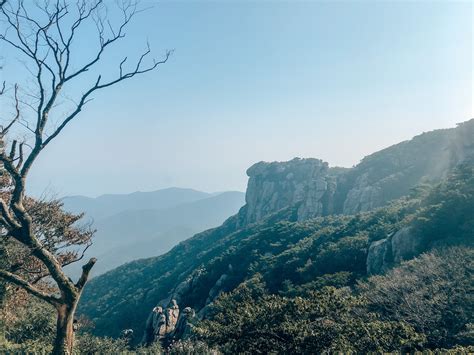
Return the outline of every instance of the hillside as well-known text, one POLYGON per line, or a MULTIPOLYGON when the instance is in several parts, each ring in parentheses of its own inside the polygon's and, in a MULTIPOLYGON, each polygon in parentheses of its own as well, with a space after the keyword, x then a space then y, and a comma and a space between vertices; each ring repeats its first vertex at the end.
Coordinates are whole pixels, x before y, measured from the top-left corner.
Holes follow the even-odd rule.
MULTIPOLYGON (((83 198, 67 199, 66 207, 70 209, 89 208, 84 210, 86 214, 85 219, 92 216, 97 217, 93 221, 92 227, 97 230, 93 245, 87 250, 86 257, 97 257, 98 261, 93 271, 93 275, 98 275, 127 262, 138 259, 162 254, 181 241, 201 231, 219 225, 230 215, 235 214, 244 203, 244 194, 240 192, 226 192, 213 195, 192 190, 182 189, 168 189, 149 193, 137 193, 129 195, 112 195, 100 197, 92 204, 91 200, 87 200, 88 204, 79 203, 83 198), (108 216, 103 208, 114 201, 123 201, 114 207, 114 211, 120 212, 108 216), (143 207, 160 206, 160 208, 138 209, 140 201, 147 201, 143 207)), ((71 265, 67 271, 74 277, 80 273, 80 265, 71 265)))
POLYGON ((91 281, 84 293, 79 311, 95 321, 97 334, 117 336, 122 329, 132 328, 141 333, 148 313, 155 304, 165 304, 172 296, 181 306, 192 306, 203 316, 208 314, 220 293, 235 290, 247 281, 261 274, 268 293, 299 294, 326 286, 353 286, 355 282, 371 273, 382 273, 401 262, 440 245, 472 243, 473 182, 471 165, 474 149, 474 119, 453 129, 429 132, 364 158, 359 165, 351 169, 334 169, 318 159, 298 159, 282 163, 258 163, 248 170, 249 179, 245 207, 219 227, 199 234, 183 242, 162 256, 129 263, 91 281), (433 225, 441 226, 455 206, 459 208, 447 225, 450 232, 438 235, 433 225))

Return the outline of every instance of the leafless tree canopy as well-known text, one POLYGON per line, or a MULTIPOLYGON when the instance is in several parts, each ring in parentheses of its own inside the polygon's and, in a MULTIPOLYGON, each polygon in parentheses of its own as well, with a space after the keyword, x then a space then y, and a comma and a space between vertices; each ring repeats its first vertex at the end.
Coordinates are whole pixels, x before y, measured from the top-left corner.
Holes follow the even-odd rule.
MULTIPOLYGON (((9 247, 17 251, 16 257, 10 256, 10 270, 0 270, 0 276, 53 305, 58 309, 58 338, 60 329, 68 327, 84 285, 96 260, 92 259, 83 266, 83 274, 75 284, 63 271, 63 266, 82 258, 83 253, 72 250, 72 246, 82 245, 86 248, 90 245, 91 231, 87 229, 79 229, 74 223, 81 217, 62 212, 60 202, 36 201, 25 196, 28 173, 43 149, 48 146, 85 107, 96 92, 141 74, 152 71, 167 61, 170 55, 168 50, 160 60, 152 59, 149 45, 132 61, 126 56, 116 60, 115 76, 107 78, 100 73, 107 50, 126 36, 125 29, 140 10, 136 0, 118 0, 113 15, 102 0, 0 0, 0 42, 18 56, 32 79, 28 85, 0 82, 0 99, 11 100, 12 112, 0 111, 0 162, 2 174, 2 192, 0 198, 0 219, 2 239, 10 242, 9 247), (47 292, 36 284, 47 275, 58 285, 54 292, 47 292), (76 45, 77 41, 88 41, 90 53, 79 52, 76 45), (65 101, 69 103, 65 106, 61 104, 65 101)), ((64 350, 64 342, 70 352, 72 343, 66 334, 55 347, 56 353, 64 350)), ((110 57, 106 65, 110 69, 110 57)))
MULTIPOLYGON (((28 120, 22 119, 31 115, 18 115, 8 123, 16 122, 35 136, 31 149, 35 152, 30 159, 26 159, 22 168, 27 171, 41 149, 48 145, 83 108, 91 99, 95 92, 136 76, 154 70, 169 58, 169 50, 161 60, 149 58, 151 53, 148 45, 142 54, 130 65, 127 55, 117 61, 116 77, 106 80, 99 74, 92 80, 89 87, 83 88, 81 96, 68 98, 71 103, 71 111, 59 117, 54 110, 66 88, 75 86, 74 80, 98 67, 102 58, 109 47, 125 37, 125 29, 139 10, 136 1, 122 1, 119 6, 120 14, 120 22, 114 25, 107 17, 107 10, 102 0, 90 1, 82 0, 73 4, 64 0, 38 2, 18 0, 14 1, 9 0, 0 9, 3 19, 5 31, 0 34, 0 40, 17 50, 34 81, 35 88, 25 88, 21 103, 25 108, 34 113, 34 119, 28 120), (98 48, 90 58, 83 58, 82 53, 74 52, 74 46, 80 35, 85 36, 80 30, 95 28, 96 39, 86 38, 93 45, 95 41, 98 48), (50 122, 52 114, 56 117, 54 122, 50 122)), ((18 150, 16 157, 22 155, 18 150)))

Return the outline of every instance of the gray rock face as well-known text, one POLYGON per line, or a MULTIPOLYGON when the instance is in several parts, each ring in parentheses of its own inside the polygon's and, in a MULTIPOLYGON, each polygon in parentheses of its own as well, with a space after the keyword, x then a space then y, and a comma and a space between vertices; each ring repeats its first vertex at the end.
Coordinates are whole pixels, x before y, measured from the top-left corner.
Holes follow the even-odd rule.
POLYGON ((203 270, 201 269, 197 269, 183 281, 178 284, 170 294, 169 296, 163 299, 158 302, 159 305, 166 305, 174 300, 178 304, 182 302, 183 295, 187 294, 193 290, 198 282, 203 270))
POLYGON ((385 271, 388 265, 387 261, 390 256, 390 244, 387 238, 377 241, 373 242, 369 247, 366 264, 367 266, 367 272, 369 275, 381 273, 385 271))
POLYGON ((394 234, 391 238, 391 243, 392 257, 394 262, 398 263, 405 260, 408 260, 418 255, 423 251, 422 249, 421 240, 415 235, 413 233, 410 227, 407 227, 400 230, 394 234))
POLYGON ((371 185, 369 181, 368 175, 369 174, 365 173, 357 178, 355 185, 349 192, 344 202, 343 211, 344 214, 355 214, 361 212, 366 212, 371 210, 382 205, 383 203, 382 193, 382 189, 378 186, 371 185))
POLYGON ((142 340, 142 344, 148 346, 155 342, 160 342, 164 349, 167 349, 173 342, 187 338, 191 334, 192 322, 195 316, 195 313, 193 309, 189 307, 184 308, 184 309, 181 313, 177 303, 174 299, 169 302, 168 308, 164 309, 160 306, 154 307, 148 318, 146 323, 144 335, 142 340))
POLYGON ((192 330, 193 326, 194 328, 195 313, 193 309, 187 306, 180 315, 176 325, 176 327, 172 335, 170 340, 173 342, 180 340, 184 340, 190 337, 192 330))
POLYGON ((408 260, 422 253, 424 250, 421 240, 415 235, 413 233, 411 227, 406 227, 401 229, 392 235, 384 239, 372 243, 369 247, 367 259, 367 274, 379 274, 384 272, 394 264, 397 264, 405 260, 408 260))
POLYGON ((206 305, 210 303, 215 300, 220 293, 221 291, 221 289, 224 284, 229 277, 227 274, 222 274, 213 287, 209 292, 208 297, 206 300, 206 305))
POLYGON ((176 327, 180 313, 176 300, 171 300, 165 310, 160 306, 155 306, 147 319, 144 334, 142 341, 143 345, 149 345, 154 342, 162 342, 172 334, 176 327))
POLYGON ((328 164, 319 159, 304 159, 296 158, 287 162, 258 163, 249 168, 247 172, 249 179, 246 195, 246 204, 245 209, 241 211, 243 215, 240 224, 247 225, 259 221, 266 216, 289 206, 299 204, 298 213, 298 221, 313 217, 322 215, 324 209, 322 198, 329 189, 335 190, 334 181, 328 175, 328 164))

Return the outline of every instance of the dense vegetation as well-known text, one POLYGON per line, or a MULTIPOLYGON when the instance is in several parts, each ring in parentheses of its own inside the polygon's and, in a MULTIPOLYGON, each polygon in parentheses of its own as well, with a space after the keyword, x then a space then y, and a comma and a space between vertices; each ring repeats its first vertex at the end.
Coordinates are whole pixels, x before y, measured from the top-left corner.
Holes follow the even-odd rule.
MULTIPOLYGON (((474 160, 465 154, 462 164, 444 171, 442 181, 435 184, 430 180, 411 189, 405 187, 407 194, 375 210, 351 215, 331 215, 297 222, 298 205, 291 205, 265 217, 257 223, 241 226, 238 215, 231 217, 220 227, 199 234, 181 243, 164 255, 127 264, 91 281, 86 290, 80 309, 82 325, 77 334, 77 351, 87 353, 102 352, 155 353, 160 351, 159 346, 149 349, 139 348, 139 343, 148 314, 155 305, 171 296, 177 299, 181 308, 191 305, 198 313, 200 321, 195 324, 192 339, 174 344, 173 353, 206 353, 219 351, 223 353, 297 353, 341 351, 378 352, 429 350, 444 352, 470 352, 474 350, 473 254, 474 228, 474 160), (384 267, 369 272, 368 264, 374 245, 383 245, 381 256, 384 267), (128 328, 135 330, 135 339, 130 342, 118 338, 122 330, 128 328), (404 229, 406 240, 394 238, 404 229), (405 247, 413 252, 405 254, 396 249, 405 247)), ((30 349, 49 349, 54 322, 45 306, 28 297, 19 301, 11 297, 17 290, 3 288, 0 351, 30 349)), ((402 144, 380 155, 376 153, 360 165, 372 180, 392 186, 394 176, 404 181, 409 178, 410 164, 404 164, 397 174, 398 159, 408 145, 402 144), (385 170, 385 174, 377 175, 379 170, 385 170)), ((442 133, 422 136, 423 142, 442 133)))
MULTIPOLYGON (((4 304, 0 311, 0 319, 4 327, 0 335, 0 354, 46 354, 52 352, 56 324, 56 320, 52 311, 51 306, 28 295, 20 290, 11 290, 3 295, 4 304)), ((74 354, 82 355, 89 354, 125 354, 150 355, 163 353, 161 346, 157 343, 150 347, 131 347, 128 339, 121 338, 115 339, 107 337, 96 337, 90 333, 91 325, 87 320, 79 319, 75 343, 74 354)), ((205 343, 197 341, 184 341, 176 344, 171 354, 184 354, 196 351, 200 353, 211 353, 211 349, 205 343)))
MULTIPOLYGON (((302 238, 283 252, 258 258, 251 268, 255 273, 232 292, 223 294, 208 308, 207 317, 199 326, 197 333, 212 345, 218 345, 226 353, 250 352, 254 353, 281 352, 307 353, 311 351, 409 351, 425 349, 451 349, 457 346, 472 346, 474 339, 472 320, 474 316, 474 253, 472 246, 474 231, 474 169, 469 164, 459 168, 443 183, 436 187, 422 200, 412 197, 375 212, 352 217, 337 217, 311 221, 320 225, 311 236, 302 238), (426 250, 436 247, 433 251, 401 265, 382 276, 373 276, 365 280, 365 256, 368 242, 378 239, 395 228, 407 223, 413 225, 418 238, 422 238, 426 250)), ((299 224, 281 223, 269 233, 274 238, 264 248, 268 251, 279 242, 287 243, 288 230, 293 230, 292 238, 297 238, 299 224)), ((243 249, 240 258, 247 253, 243 249)))
MULTIPOLYGON (((450 190, 441 186, 428 197, 432 187, 447 176, 458 163, 474 155, 474 120, 470 120, 453 129, 429 132, 366 157, 353 169, 329 169, 337 180, 337 188, 332 199, 323 197, 323 213, 324 217, 297 222, 299 205, 291 205, 266 216, 254 224, 244 224, 245 206, 237 215, 230 218, 220 227, 199 234, 179 244, 169 252, 158 257, 132 262, 94 279, 85 290, 79 310, 96 323, 96 335, 117 336, 123 328, 132 328, 141 333, 149 312, 158 303, 173 295, 182 306, 191 306, 200 311, 221 292, 231 291, 255 273, 260 272, 270 292, 277 292, 285 287, 297 289, 307 284, 317 289, 327 284, 338 287, 353 285, 358 278, 366 276, 368 248, 372 242, 386 238, 406 226, 411 226, 416 240, 420 242, 422 251, 432 247, 438 242, 466 243, 470 240, 469 209, 457 204, 456 196, 449 196, 450 190), (328 211, 342 212, 350 188, 357 193, 376 192, 375 205, 382 203, 383 207, 369 212, 348 215, 332 214, 328 211), (435 199, 452 199, 451 206, 444 209, 447 216, 435 215, 441 203, 435 199), (459 236, 457 219, 464 221, 464 240, 459 236), (441 229, 430 223, 431 219, 440 221, 441 229), (425 241, 415 236, 427 236, 425 241)), ((352 196, 353 208, 358 209, 357 196, 352 196)))
POLYGON ((259 274, 245 282, 232 292, 221 296, 211 307, 208 318, 199 324, 196 330, 197 336, 218 347, 225 353, 267 353, 271 352, 286 353, 339 352, 410 351, 426 349, 447 349, 459 346, 473 345, 473 314, 474 254, 472 249, 454 248, 423 255, 394 269, 384 276, 374 276, 352 288, 324 287, 317 291, 306 289, 298 296, 286 296, 270 294, 259 274))
MULTIPOLYGON (((464 298, 458 303, 464 316, 426 315, 437 319, 436 327, 432 325, 433 319, 419 320, 433 326, 423 326, 405 317, 415 309, 408 309, 404 315, 383 312, 385 305, 372 302, 378 292, 385 292, 390 285, 394 297, 401 296, 402 286, 416 288, 417 303, 429 305, 425 300, 431 297, 437 308, 444 304, 446 313, 453 312, 455 304, 446 301, 446 292, 466 293, 472 281, 468 276, 472 270, 472 254, 469 250, 440 251, 409 263, 383 277, 376 276, 361 284, 366 277, 367 250, 370 243, 383 238, 408 225, 413 226, 413 237, 422 241, 424 250, 459 245, 472 247, 474 215, 474 175, 472 165, 467 164, 457 168, 444 182, 432 188, 425 185, 413 190, 410 195, 375 211, 351 216, 330 216, 297 223, 292 221, 291 208, 272 216, 263 222, 227 235, 222 228, 205 232, 175 248, 174 252, 160 257, 162 272, 157 279, 147 280, 150 275, 138 269, 147 267, 143 261, 127 265, 110 277, 96 280, 94 287, 103 282, 127 282, 131 272, 141 274, 145 282, 155 283, 156 287, 147 294, 134 293, 107 296, 112 297, 136 298, 133 308, 139 312, 148 312, 147 303, 140 305, 143 300, 156 302, 173 284, 197 259, 200 266, 192 275, 192 287, 182 294, 181 303, 200 309, 204 307, 202 314, 216 314, 203 323, 200 334, 213 345, 219 345, 233 353, 237 348, 228 343, 241 331, 269 342, 273 350, 278 351, 281 345, 245 329, 259 328, 262 323, 276 325, 269 332, 268 337, 278 339, 270 332, 279 332, 279 327, 286 329, 302 317, 301 322, 309 324, 323 316, 319 313, 303 312, 292 314, 288 309, 319 309, 327 307, 316 302, 336 300, 344 305, 333 318, 339 319, 336 329, 360 329, 360 321, 368 327, 367 339, 358 333, 339 334, 342 338, 330 339, 325 346, 343 349, 343 343, 365 351, 384 349, 388 351, 404 347, 412 349, 431 348, 449 348, 459 344, 467 345, 471 343, 467 321, 472 314, 472 299, 464 298), (380 341, 379 348, 369 347, 376 334, 391 334, 389 342, 380 341), (205 305, 215 290, 216 282, 225 294, 210 306, 205 305), (249 283, 258 285, 256 294, 246 292, 249 283), (433 280, 441 282, 443 275, 455 284, 436 284, 433 280), (434 267, 432 275, 426 272, 427 264, 434 267), (426 329, 435 330, 440 334, 429 334, 426 329), (222 319, 236 323, 223 324, 222 319), (360 343, 354 343, 351 339, 359 339, 360 343), (459 263, 450 265, 450 259, 459 263), (254 315, 257 323, 252 325, 254 315), (189 261, 192 253, 196 257, 189 261), (347 288, 356 290, 348 293, 347 288)), ((314 334, 300 324, 294 328, 302 337, 292 350, 301 352, 315 340, 303 334, 314 334)), ((102 299, 87 294, 88 307, 95 308, 98 316, 102 299)), ((97 324, 112 326, 104 315, 97 324)), ((295 338, 295 333, 284 333, 281 339, 295 338)), ((134 324, 123 319, 121 326, 134 324)), ((127 307, 127 302, 123 302, 119 307, 127 307)))

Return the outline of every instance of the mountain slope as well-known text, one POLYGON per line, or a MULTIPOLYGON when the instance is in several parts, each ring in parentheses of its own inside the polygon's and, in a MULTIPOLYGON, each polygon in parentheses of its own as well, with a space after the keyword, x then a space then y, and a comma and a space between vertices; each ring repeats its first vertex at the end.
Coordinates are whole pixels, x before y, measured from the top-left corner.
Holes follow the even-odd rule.
POLYGON ((92 281, 85 290, 80 310, 95 321, 97 334, 117 335, 121 329, 132 327, 139 332, 150 309, 158 303, 166 303, 170 297, 176 298, 182 306, 192 306, 205 315, 207 306, 223 291, 230 291, 256 272, 263 274, 269 290, 274 293, 296 285, 312 284, 316 288, 322 285, 348 285, 367 273, 367 260, 373 243, 396 245, 398 254, 390 255, 383 249, 374 255, 380 262, 380 268, 389 267, 396 259, 415 255, 432 244, 426 242, 413 247, 404 238, 412 239, 413 233, 395 233, 411 226, 411 221, 423 211, 426 198, 422 189, 417 190, 421 197, 416 194, 393 203, 386 207, 374 211, 375 207, 386 205, 391 200, 409 194, 411 189, 423 183, 435 184, 450 174, 455 167, 472 157, 474 142, 474 119, 454 129, 430 132, 367 157, 354 169, 334 169, 317 159, 298 159, 283 163, 258 163, 248 170, 249 184, 244 207, 220 227, 199 234, 181 243, 166 254, 159 257, 132 262, 92 281), (433 166, 439 153, 444 152, 441 165, 433 166))

